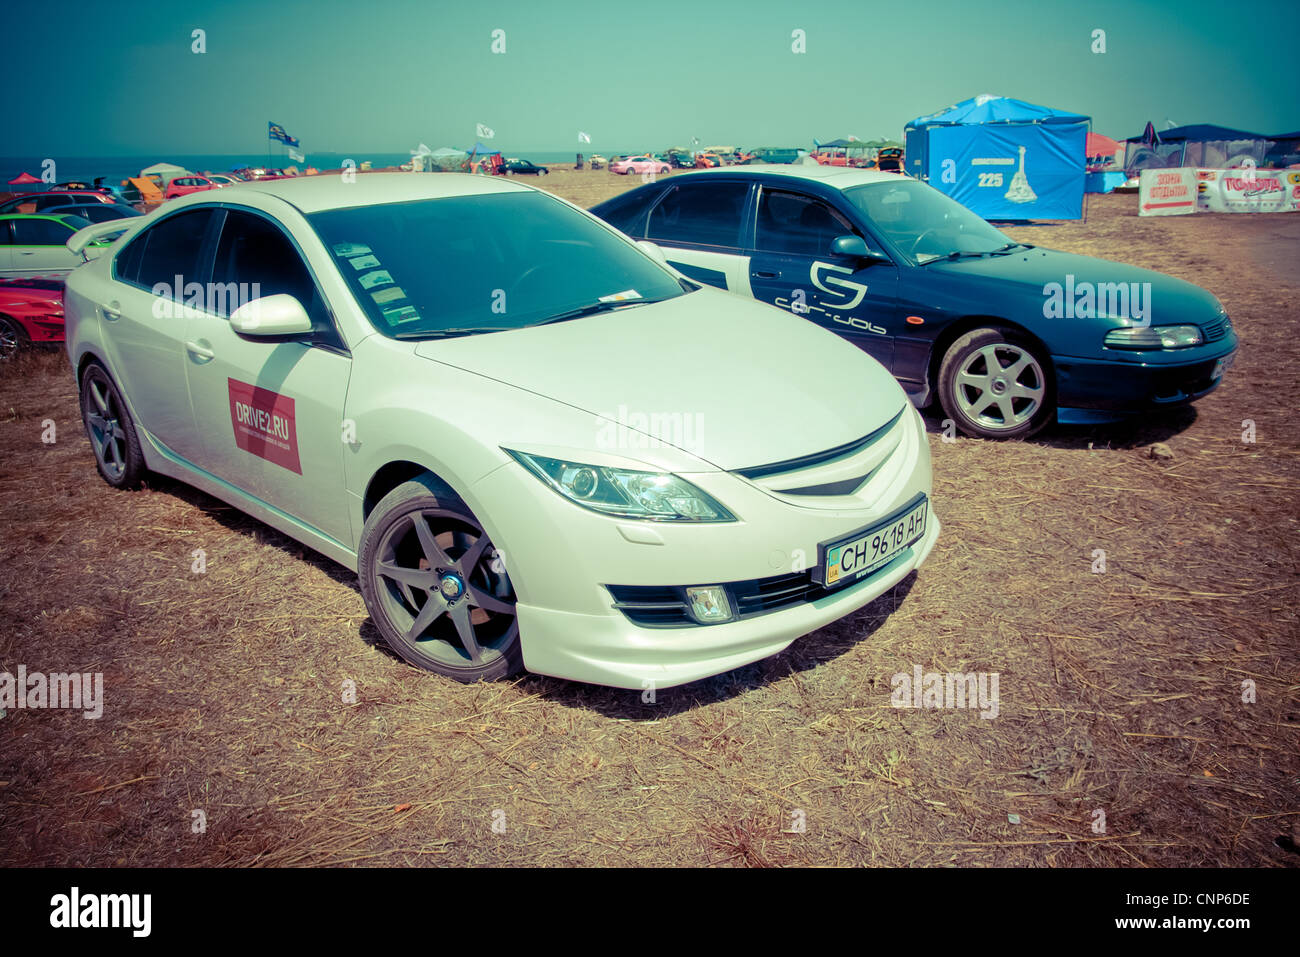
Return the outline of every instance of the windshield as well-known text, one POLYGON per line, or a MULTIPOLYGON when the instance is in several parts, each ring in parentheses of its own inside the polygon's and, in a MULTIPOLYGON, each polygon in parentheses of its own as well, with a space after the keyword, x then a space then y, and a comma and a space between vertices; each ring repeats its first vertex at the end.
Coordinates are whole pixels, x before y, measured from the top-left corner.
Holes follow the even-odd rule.
POLYGON ((912 179, 900 179, 896 182, 867 184, 845 190, 846 197, 902 252, 920 264, 951 256, 965 254, 978 255, 999 251, 1015 243, 976 214, 932 187, 912 179))
POLYGON ((389 338, 418 339, 515 329, 623 303, 654 301, 675 297, 692 288, 598 223, 544 193, 529 191, 445 198, 323 211, 306 217, 332 254, 338 269, 376 330, 389 338))

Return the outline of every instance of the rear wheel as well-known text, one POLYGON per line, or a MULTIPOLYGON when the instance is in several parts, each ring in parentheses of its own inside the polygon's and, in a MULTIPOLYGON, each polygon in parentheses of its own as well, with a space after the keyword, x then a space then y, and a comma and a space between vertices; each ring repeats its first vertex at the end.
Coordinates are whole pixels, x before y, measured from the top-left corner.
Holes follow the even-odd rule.
POLYGON ((359 560, 360 585, 368 609, 386 644, 411 664, 463 682, 500 679, 524 668, 516 614, 516 599, 501 555, 471 511, 452 491, 431 477, 402 484, 382 499, 365 523, 359 560))
POLYGON ((1009 330, 981 327, 966 334, 952 343, 945 355, 939 372, 939 398, 944 411, 964 434, 985 438, 1025 438, 1039 431, 1053 419, 1055 399, 1046 361, 1038 347, 1009 330))
POLYGON ((103 479, 114 488, 124 489, 137 487, 147 471, 137 432, 125 403, 104 367, 92 362, 83 372, 80 400, 83 423, 95 454, 97 467, 103 479))

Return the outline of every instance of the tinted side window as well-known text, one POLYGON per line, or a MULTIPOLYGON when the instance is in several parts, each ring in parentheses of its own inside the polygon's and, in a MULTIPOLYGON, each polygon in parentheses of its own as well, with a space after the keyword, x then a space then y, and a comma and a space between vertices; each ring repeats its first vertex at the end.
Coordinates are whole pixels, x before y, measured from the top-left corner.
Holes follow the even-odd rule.
POLYGON ((306 309, 319 339, 341 348, 325 303, 301 256, 279 227, 261 216, 229 209, 223 226, 213 267, 214 290, 221 290, 230 306, 222 313, 228 316, 238 304, 258 298, 280 294, 292 295, 306 309))
POLYGON ((822 201, 802 194, 777 190, 764 189, 759 203, 755 243, 756 249, 793 255, 824 256, 829 254, 831 242, 839 236, 855 233, 846 218, 822 201))
POLYGON ((740 244, 741 221, 749 186, 742 182, 712 183, 698 182, 671 187, 649 216, 648 238, 708 245, 736 247, 740 244))
MULTIPOLYGON (((138 284, 151 288, 160 283, 170 288, 176 283, 176 277, 181 275, 183 283, 199 282, 200 256, 213 211, 209 207, 180 213, 163 220, 147 229, 132 245, 144 243, 135 280, 138 284)), ((178 298, 183 290, 175 290, 178 298)))
POLYGON ((634 190, 614 198, 601 205, 598 214, 603 220, 628 235, 639 239, 645 237, 647 209, 660 194, 661 189, 651 188, 644 191, 634 190))
POLYGON ((13 220, 14 234, 14 245, 39 245, 44 246, 63 245, 72 234, 70 229, 55 221, 41 219, 37 220, 13 220))
POLYGON ((6 246, 11 244, 11 226, 9 220, 0 221, 0 246, 6 246))

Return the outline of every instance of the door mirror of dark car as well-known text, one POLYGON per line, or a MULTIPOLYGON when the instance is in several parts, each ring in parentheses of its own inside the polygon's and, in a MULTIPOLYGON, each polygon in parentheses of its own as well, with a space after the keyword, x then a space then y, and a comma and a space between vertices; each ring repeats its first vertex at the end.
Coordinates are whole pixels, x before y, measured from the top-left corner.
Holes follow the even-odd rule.
POLYGON ((267 338, 310 334, 313 329, 312 322, 302 304, 290 294, 276 294, 252 300, 239 307, 230 317, 231 328, 239 335, 252 338, 267 338))
POLYGON ((862 237, 850 234, 837 237, 831 243, 831 254, 848 258, 864 259, 882 261, 887 258, 881 254, 871 251, 862 237))

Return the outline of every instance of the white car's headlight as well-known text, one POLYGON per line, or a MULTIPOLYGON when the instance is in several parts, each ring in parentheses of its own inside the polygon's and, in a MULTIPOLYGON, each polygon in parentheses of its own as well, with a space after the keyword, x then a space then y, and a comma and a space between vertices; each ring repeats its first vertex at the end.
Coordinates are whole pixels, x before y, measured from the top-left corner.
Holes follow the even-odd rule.
POLYGON ((579 505, 607 515, 652 521, 727 522, 736 521, 735 516, 719 503, 694 485, 671 473, 640 471, 578 463, 503 449, 562 496, 579 505))
POLYGON ((1200 328, 1194 324, 1147 327, 1129 327, 1113 329, 1106 334, 1104 342, 1107 347, 1139 350, 1150 349, 1168 349, 1181 348, 1199 345, 1204 341, 1200 328))

